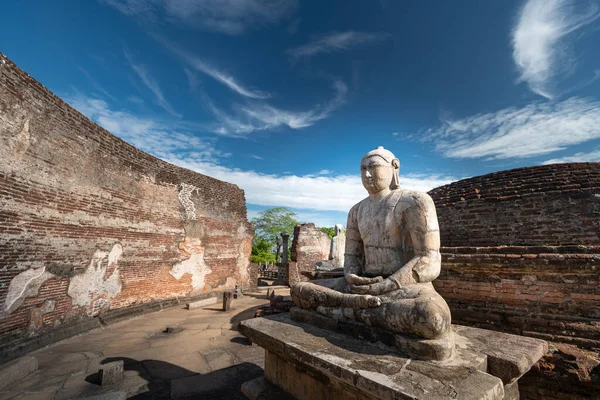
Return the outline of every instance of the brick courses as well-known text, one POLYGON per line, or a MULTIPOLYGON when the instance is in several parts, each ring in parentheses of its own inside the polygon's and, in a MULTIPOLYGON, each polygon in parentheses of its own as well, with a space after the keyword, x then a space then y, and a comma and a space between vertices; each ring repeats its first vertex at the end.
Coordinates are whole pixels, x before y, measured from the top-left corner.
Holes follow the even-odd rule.
POLYGON ((54 309, 43 315, 43 332, 101 311, 122 309, 163 300, 234 288, 235 283, 247 287, 249 276, 249 258, 253 228, 247 220, 244 192, 236 186, 165 162, 139 150, 95 124, 56 96, 0 53, 0 309, 4 306, 11 282, 17 275, 30 268, 43 268, 52 273, 52 278, 45 281, 35 295, 27 297, 16 310, 0 317, 0 341, 4 344, 37 334, 28 330, 30 313, 48 300, 56 301, 54 309), (68 292, 72 278, 88 268, 105 268, 104 282, 118 271, 121 290, 112 298, 100 290, 88 306, 76 305, 68 292), (192 220, 201 225, 201 233, 196 235, 196 246, 202 246, 204 263, 210 267, 201 287, 193 287, 190 273, 176 279, 171 272, 173 265, 195 257, 180 246, 186 237, 185 224, 192 220), (122 245, 122 254, 116 262, 109 263, 107 254, 116 244, 122 245))
MULTIPOLYGON (((436 204, 441 236, 442 272, 433 285, 449 303, 455 323, 525 335, 578 346, 584 353, 593 355, 600 347, 600 163, 572 163, 520 168, 467 179, 434 189, 429 193, 436 204)), ((551 352, 536 367, 521 380, 521 399, 580 399, 599 392, 597 366, 587 379, 575 374, 562 373, 586 366, 551 352)))

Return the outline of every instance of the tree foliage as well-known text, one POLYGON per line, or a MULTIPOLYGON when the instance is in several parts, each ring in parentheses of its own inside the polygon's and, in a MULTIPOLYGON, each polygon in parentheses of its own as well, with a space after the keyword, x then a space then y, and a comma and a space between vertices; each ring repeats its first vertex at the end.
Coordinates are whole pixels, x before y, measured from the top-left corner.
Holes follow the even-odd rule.
POLYGON ((275 263, 275 254, 273 254, 273 245, 261 237, 255 238, 252 247, 250 261, 254 263, 275 263))
POLYGON ((335 227, 320 227, 319 229, 323 232, 327 234, 328 234, 329 238, 333 238, 335 235, 335 227))
POLYGON ((259 212, 258 217, 251 219, 255 227, 255 235, 253 243, 253 255, 256 247, 257 255, 259 251, 257 245, 265 246, 265 243, 276 249, 276 253, 273 257, 278 261, 279 255, 281 251, 282 241, 280 234, 283 232, 290 234, 290 246, 291 244, 291 236, 293 235, 294 227, 300 223, 296 220, 297 214, 285 207, 276 207, 259 212))

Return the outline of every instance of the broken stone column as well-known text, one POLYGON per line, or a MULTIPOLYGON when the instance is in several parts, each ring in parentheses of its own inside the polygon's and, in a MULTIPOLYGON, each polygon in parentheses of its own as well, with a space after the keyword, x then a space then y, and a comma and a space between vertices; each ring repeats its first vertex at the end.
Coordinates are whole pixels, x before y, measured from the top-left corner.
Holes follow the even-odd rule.
POLYGON ((224 292, 223 295, 223 311, 228 311, 230 310, 233 297, 233 293, 231 292, 224 292))
POLYGON ((340 224, 335 224, 335 236, 331 240, 331 248, 329 258, 331 262, 333 268, 340 268, 344 266, 344 259, 345 245, 346 239, 343 226, 340 224))
POLYGON ((288 257, 288 250, 289 234, 285 232, 283 232, 279 235, 281 235, 283 243, 282 246, 282 264, 286 264, 289 262, 288 257))

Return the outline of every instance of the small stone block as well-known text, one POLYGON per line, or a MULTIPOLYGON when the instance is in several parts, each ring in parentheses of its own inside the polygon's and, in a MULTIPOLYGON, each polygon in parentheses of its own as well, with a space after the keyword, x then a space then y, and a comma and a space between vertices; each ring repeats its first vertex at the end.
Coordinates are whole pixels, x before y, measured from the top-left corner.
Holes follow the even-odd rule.
POLYGON ((267 296, 266 294, 267 299, 271 299, 274 298, 275 294, 275 290, 273 289, 268 289, 267 292, 267 296))
POLYGON ((223 311, 228 311, 230 310, 233 297, 233 293, 231 292, 224 292, 223 295, 223 311))
POLYGON ((215 297, 210 297, 208 298, 189 303, 186 304, 186 308, 190 310, 202 307, 209 305, 216 304, 217 302, 217 298, 215 297))
POLYGON ((38 369, 38 361, 35 357, 27 356, 28 357, 23 357, 13 361, 3 366, 0 370, 0 391, 1 391, 24 378, 38 369))
POLYGON ((101 385, 104 386, 114 384, 119 382, 123 379, 124 365, 123 360, 119 360, 102 365, 98 372, 98 379, 101 385))

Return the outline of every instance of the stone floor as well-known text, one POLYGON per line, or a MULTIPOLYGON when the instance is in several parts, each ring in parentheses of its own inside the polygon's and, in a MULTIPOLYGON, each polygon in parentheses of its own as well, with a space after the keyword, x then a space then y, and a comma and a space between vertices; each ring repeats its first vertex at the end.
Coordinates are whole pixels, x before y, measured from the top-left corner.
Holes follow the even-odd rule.
MULTIPOLYGON (((127 398, 134 399, 245 399, 239 389, 242 383, 263 374, 264 360, 264 350, 252 344, 236 331, 237 323, 243 319, 252 318, 257 307, 268 303, 264 290, 256 293, 246 293, 243 298, 233 300, 231 311, 223 312, 218 304, 192 310, 173 308, 139 317, 80 335, 32 353, 39 360, 39 370, 0 393, 0 400, 8 399, 23 400, 27 399, 46 400, 78 399, 110 392, 127 392, 127 398), (97 373, 101 364, 122 359, 125 365, 125 377, 121 383, 112 387, 100 386, 97 382, 97 373), (174 333, 163 333, 168 326, 174 328, 174 333)), ((289 291, 277 289, 277 295, 289 295, 289 291)))

